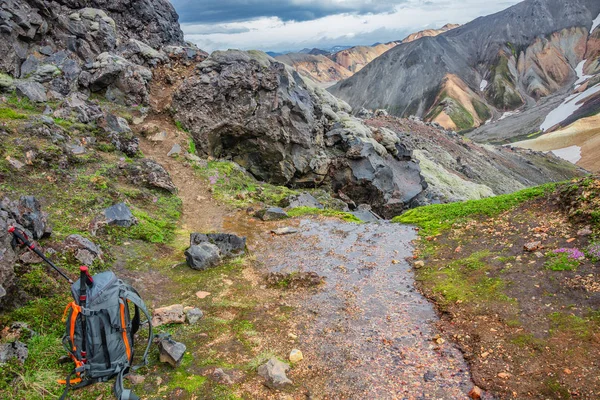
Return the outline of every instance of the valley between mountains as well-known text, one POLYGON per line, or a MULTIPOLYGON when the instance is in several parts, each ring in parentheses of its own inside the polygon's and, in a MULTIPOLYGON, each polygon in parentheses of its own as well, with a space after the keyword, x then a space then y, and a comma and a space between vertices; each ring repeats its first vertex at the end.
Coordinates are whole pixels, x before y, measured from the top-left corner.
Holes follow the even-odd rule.
MULTIPOLYGON (((95 274, 109 269, 138 290, 152 314, 156 333, 168 334, 184 348, 177 360, 162 347, 153 345, 147 366, 128 374, 125 385, 143 399, 314 399, 595 399, 600 397, 599 357, 600 353, 600 184, 599 169, 600 2, 589 0, 527 0, 496 14, 467 23, 423 31, 387 44, 272 56, 257 50, 204 51, 185 41, 175 8, 164 0, 71 1, 3 0, 0 9, 0 147, 0 397, 8 399, 57 399, 65 387, 58 383, 73 367, 62 362, 63 311, 70 298, 70 288, 39 258, 11 244, 10 225, 22 228, 48 257, 74 279, 83 263, 95 274)), ((113 399, 111 380, 70 392, 72 399, 113 399)), ((136 336, 135 356, 147 338, 142 329, 136 336)))

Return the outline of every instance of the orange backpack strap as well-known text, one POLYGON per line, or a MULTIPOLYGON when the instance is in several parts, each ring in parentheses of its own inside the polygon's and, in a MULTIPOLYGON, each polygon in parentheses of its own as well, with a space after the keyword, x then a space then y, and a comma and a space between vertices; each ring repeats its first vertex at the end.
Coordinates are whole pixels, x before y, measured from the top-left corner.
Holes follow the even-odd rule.
POLYGON ((63 321, 66 321, 67 315, 70 309, 72 312, 70 318, 69 335, 71 342, 73 351, 77 350, 75 345, 74 338, 76 323, 77 316, 81 313, 81 307, 74 302, 70 302, 66 307, 64 311, 63 317, 63 321))

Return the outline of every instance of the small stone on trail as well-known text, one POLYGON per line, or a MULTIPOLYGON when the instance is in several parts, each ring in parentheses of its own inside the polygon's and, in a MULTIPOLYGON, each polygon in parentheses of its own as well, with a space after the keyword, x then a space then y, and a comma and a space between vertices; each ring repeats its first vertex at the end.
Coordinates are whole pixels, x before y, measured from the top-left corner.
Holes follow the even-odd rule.
POLYGON ((177 342, 169 337, 160 339, 159 344, 160 358, 160 362, 165 362, 169 364, 174 367, 178 367, 182 360, 186 350, 186 347, 183 343, 177 342))
POLYGON ((196 295, 199 299, 203 299, 211 295, 211 293, 210 292, 202 291, 198 291, 197 293, 196 291, 196 295))
POLYGON ((318 286, 324 282, 324 278, 313 272, 295 272, 291 273, 275 272, 270 272, 265 277, 268 286, 273 287, 286 288, 291 289, 304 288, 318 286))
POLYGON ((171 157, 180 154, 182 150, 180 145, 178 144, 174 144, 170 151, 168 152, 167 156, 171 157))
POLYGON ((425 262, 421 260, 414 262, 414 267, 417 269, 421 268, 425 266, 425 262))
POLYGON ((283 389, 293 384, 293 383, 285 374, 290 370, 290 366, 286 363, 280 361, 272 356, 266 364, 262 365, 258 368, 258 374, 264 378, 265 378, 265 385, 270 388, 275 389, 283 389))
POLYGON ((512 376, 511 375, 510 373, 502 372, 500 374, 499 372, 497 376, 502 379, 508 379, 512 376))
POLYGON ((285 235, 297 233, 298 231, 297 229, 289 227, 282 227, 284 228, 280 228, 272 230, 271 232, 276 235, 285 235))
POLYGON ((542 243, 539 241, 534 242, 526 243, 524 246, 524 250, 530 252, 535 252, 535 251, 543 249, 542 243))
POLYGON ((538 251, 538 252, 535 253, 535 256, 538 258, 544 258, 544 254, 543 253, 538 251))
POLYGON ((234 383, 233 378, 232 380, 231 376, 224 372, 222 368, 216 368, 212 374, 212 378, 217 382, 221 384, 228 385, 233 385, 234 383))
POLYGON ((132 385, 137 385, 142 383, 145 381, 145 377, 141 375, 135 374, 129 374, 125 377, 131 382, 132 385))
POLYGON ((185 323, 186 316, 185 315, 183 306, 180 304, 177 304, 166 307, 158 308, 154 310, 153 314, 152 323, 154 327, 166 324, 179 323, 185 323))
POLYGON ((20 161, 10 157, 11 156, 7 156, 6 159, 9 163, 14 169, 18 170, 22 169, 25 165, 24 163, 20 162, 20 161))
POLYGON ((435 372, 429 370, 424 374, 423 378, 425 382, 429 382, 435 380, 436 375, 435 372))
POLYGON ((289 334, 288 332, 288 337, 289 337, 294 340, 295 340, 299 337, 295 334, 290 332, 289 334))
POLYGON ((149 140, 153 142, 161 142, 167 139, 167 132, 163 131, 158 132, 148 137, 148 141, 149 140))
POLYGON ((482 398, 483 393, 482 389, 477 386, 474 386, 468 394, 471 399, 478 400, 482 398))
POLYGON ((187 322, 190 324, 196 324, 199 320, 203 318, 204 315, 202 311, 198 308, 186 307, 184 311, 186 315, 187 322))
POLYGON ((593 232, 589 226, 578 231, 577 234, 579 236, 589 236, 593 234, 593 232))
POLYGON ((301 351, 297 349, 293 349, 290 353, 289 358, 290 362, 295 363, 296 363, 303 360, 303 355, 301 351))

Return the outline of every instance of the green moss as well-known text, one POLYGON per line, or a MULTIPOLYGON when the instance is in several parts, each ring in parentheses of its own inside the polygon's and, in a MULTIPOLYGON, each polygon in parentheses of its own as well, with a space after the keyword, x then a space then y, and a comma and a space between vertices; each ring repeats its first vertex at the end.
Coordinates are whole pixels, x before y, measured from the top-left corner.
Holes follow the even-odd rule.
POLYGON ((20 98, 14 92, 7 97, 6 103, 16 109, 33 112, 36 112, 40 110, 40 106, 37 105, 25 97, 20 98))
POLYGON ((290 217, 297 217, 307 215, 320 215, 330 217, 334 217, 339 218, 347 222, 358 223, 364 222, 354 215, 349 213, 335 210, 327 209, 323 209, 308 207, 299 207, 291 209, 287 212, 290 217))
POLYGON ((419 234, 427 236, 435 235, 449 229, 455 224, 474 217, 481 216, 491 217, 513 208, 527 201, 544 195, 552 191, 556 188, 557 184, 551 183, 544 185, 530 188, 510 194, 503 195, 476 200, 446 204, 438 204, 421 207, 413 209, 400 216, 395 217, 392 221, 398 223, 413 224, 422 228, 419 234))
POLYGON ((14 120, 27 119, 28 117, 27 115, 19 113, 10 108, 0 108, 0 120, 14 120))
POLYGON ((179 121, 175 121, 175 127, 181 131, 190 133, 189 132, 189 130, 185 128, 181 122, 179 121))
POLYGON ((584 340, 591 340, 598 329, 599 321, 597 313, 593 313, 586 318, 561 312, 554 312, 549 315, 551 323, 551 333, 553 334, 564 333, 573 334, 584 340))
POLYGON ((132 210, 133 215, 138 219, 138 224, 124 231, 127 237, 143 240, 152 243, 168 243, 174 238, 178 221, 180 217, 182 204, 180 199, 175 196, 164 196, 157 199, 157 211, 151 215, 148 212, 137 209, 132 210))
POLYGON ((471 102, 478 116, 482 121, 486 121, 492 117, 491 113, 488 107, 482 102, 474 98, 471 101, 471 102))
POLYGON ((200 175, 209 181, 212 186, 214 197, 229 204, 240 207, 244 207, 256 202, 262 202, 273 205, 280 205, 283 199, 298 192, 283 186, 277 186, 266 183, 259 182, 234 164, 230 162, 212 161, 205 167, 196 167, 200 175))
POLYGON ((197 152, 195 143, 193 139, 189 139, 188 144, 188 152, 191 154, 195 155, 196 153, 197 152))
POLYGON ((519 334, 511 339, 510 342, 520 347, 529 347, 537 351, 543 351, 547 343, 545 340, 537 338, 531 334, 519 334))

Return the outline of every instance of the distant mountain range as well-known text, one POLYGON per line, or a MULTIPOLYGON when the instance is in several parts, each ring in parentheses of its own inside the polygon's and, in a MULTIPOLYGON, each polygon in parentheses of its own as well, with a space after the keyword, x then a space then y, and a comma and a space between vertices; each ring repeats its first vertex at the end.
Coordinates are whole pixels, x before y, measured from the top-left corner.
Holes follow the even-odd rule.
POLYGON ((387 43, 377 43, 370 46, 357 46, 353 47, 337 46, 327 49, 308 48, 295 52, 280 54, 271 52, 267 54, 293 67, 302 75, 322 84, 329 85, 353 75, 382 54, 401 43, 413 41, 425 36, 434 36, 460 26, 455 24, 448 24, 440 29, 431 29, 413 33, 401 41, 395 41, 387 43))
MULTIPOLYGON (((498 13, 477 19, 467 24, 434 37, 428 37, 396 46, 351 77, 330 88, 333 94, 349 102, 354 108, 385 109, 397 116, 415 115, 457 131, 477 129, 467 134, 474 139, 499 143, 531 138, 543 132, 556 131, 568 127, 583 117, 596 119, 600 108, 600 11, 600 0, 527 0, 498 13)), ((573 145, 588 149, 581 158, 600 158, 579 140, 562 140, 545 148, 573 145)), ((578 131, 598 130, 597 125, 587 120, 578 131)), ((595 140, 596 147, 600 152, 600 140, 595 140)))

